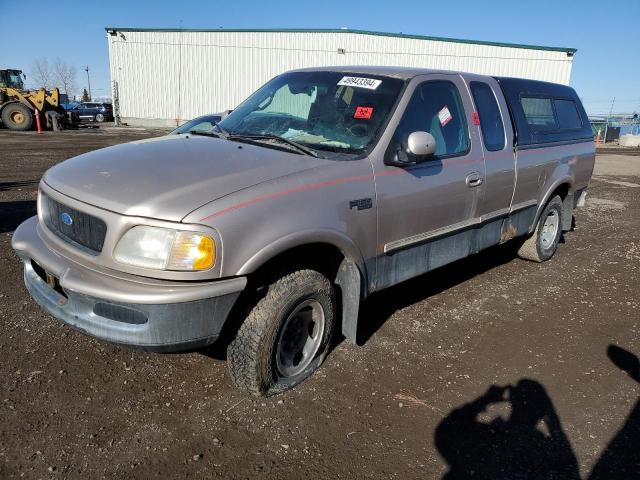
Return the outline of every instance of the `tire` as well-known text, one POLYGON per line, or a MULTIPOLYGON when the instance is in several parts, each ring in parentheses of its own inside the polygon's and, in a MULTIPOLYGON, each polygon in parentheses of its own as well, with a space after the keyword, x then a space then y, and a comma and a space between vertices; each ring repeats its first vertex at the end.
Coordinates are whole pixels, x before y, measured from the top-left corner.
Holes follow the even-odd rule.
POLYGON ((8 129, 18 131, 25 131, 32 128, 34 117, 34 112, 24 105, 17 103, 11 103, 6 105, 2 111, 1 117, 3 123, 8 129))
POLYGON ((334 289, 330 281, 322 274, 314 270, 303 269, 285 274, 268 285, 266 292, 247 316, 227 350, 227 361, 232 380, 241 389, 255 396, 270 396, 292 388, 309 377, 322 363, 329 349, 336 319, 336 302, 334 289))
POLYGON ((554 254, 557 249, 558 244, 562 235, 562 199, 558 196, 554 196, 547 204, 541 214, 533 234, 522 243, 517 252, 519 257, 528 260, 536 262, 543 262, 549 260, 554 254))
POLYGON ((96 122, 101 123, 105 121, 105 118, 103 114, 99 113, 97 115, 96 113, 95 120, 96 122))

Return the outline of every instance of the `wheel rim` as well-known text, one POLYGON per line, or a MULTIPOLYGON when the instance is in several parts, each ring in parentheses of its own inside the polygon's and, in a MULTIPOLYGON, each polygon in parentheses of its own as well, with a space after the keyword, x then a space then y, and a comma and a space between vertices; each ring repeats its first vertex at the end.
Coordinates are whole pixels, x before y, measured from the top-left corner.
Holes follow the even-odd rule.
POLYGON ((11 121, 16 124, 20 124, 24 123, 25 119, 25 117, 23 113, 19 111, 15 111, 17 112, 12 112, 10 116, 11 121))
POLYGON ((542 227, 541 236, 540 236, 542 245, 544 249, 550 248, 553 244, 555 240, 558 230, 559 226, 559 216, 557 211, 553 210, 554 211, 549 212, 542 227))
POLYGON ((325 327, 325 316, 323 306, 316 299, 309 299, 302 302, 295 307, 284 323, 277 343, 276 360, 277 368, 280 374, 285 377, 291 377, 299 374, 306 369, 315 357, 322 343, 325 327))

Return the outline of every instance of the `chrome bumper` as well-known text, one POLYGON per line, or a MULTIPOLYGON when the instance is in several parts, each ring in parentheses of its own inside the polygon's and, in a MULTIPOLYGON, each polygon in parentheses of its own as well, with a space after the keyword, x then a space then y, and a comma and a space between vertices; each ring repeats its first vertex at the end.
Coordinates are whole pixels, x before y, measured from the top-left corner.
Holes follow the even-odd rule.
POLYGON ((37 217, 33 217, 19 226, 12 239, 12 246, 23 261, 25 285, 33 298, 44 310, 63 322, 87 334, 103 340, 146 350, 163 351, 174 351, 194 348, 212 343, 219 335, 230 311, 246 284, 246 276, 210 282, 175 282, 155 280, 116 272, 102 272, 85 267, 62 256, 49 249, 39 234, 37 217))

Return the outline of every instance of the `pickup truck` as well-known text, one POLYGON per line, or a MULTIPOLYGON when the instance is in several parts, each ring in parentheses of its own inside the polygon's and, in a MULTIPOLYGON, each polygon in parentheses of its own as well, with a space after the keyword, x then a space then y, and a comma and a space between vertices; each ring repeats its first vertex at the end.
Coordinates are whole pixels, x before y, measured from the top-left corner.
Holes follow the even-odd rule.
POLYGON ((271 395, 289 389, 310 376, 322 363, 336 334, 356 343, 361 300, 380 290, 511 239, 521 257, 541 263, 554 255, 563 232, 572 230, 573 210, 584 199, 594 165, 595 151, 589 120, 575 91, 566 85, 437 70, 354 66, 304 69, 284 73, 269 81, 209 131, 198 130, 110 147, 74 157, 47 170, 39 186, 38 215, 25 221, 14 234, 11 244, 23 261, 25 285, 36 302, 60 321, 99 339, 148 350, 166 351, 198 348, 218 340, 226 347, 230 376, 239 387, 254 395, 271 395))

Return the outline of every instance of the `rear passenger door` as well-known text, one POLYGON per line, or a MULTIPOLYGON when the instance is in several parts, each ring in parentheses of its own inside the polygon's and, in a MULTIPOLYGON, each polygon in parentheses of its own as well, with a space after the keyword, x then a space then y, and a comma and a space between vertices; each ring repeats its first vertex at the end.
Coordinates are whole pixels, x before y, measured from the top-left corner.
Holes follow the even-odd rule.
POLYGON ((505 216, 509 213, 514 191, 516 178, 515 157, 513 149, 513 134, 507 105, 498 83, 493 78, 481 77, 476 78, 470 77, 469 88, 475 106, 477 129, 479 127, 485 161, 485 181, 482 187, 476 215, 482 222, 505 216))

